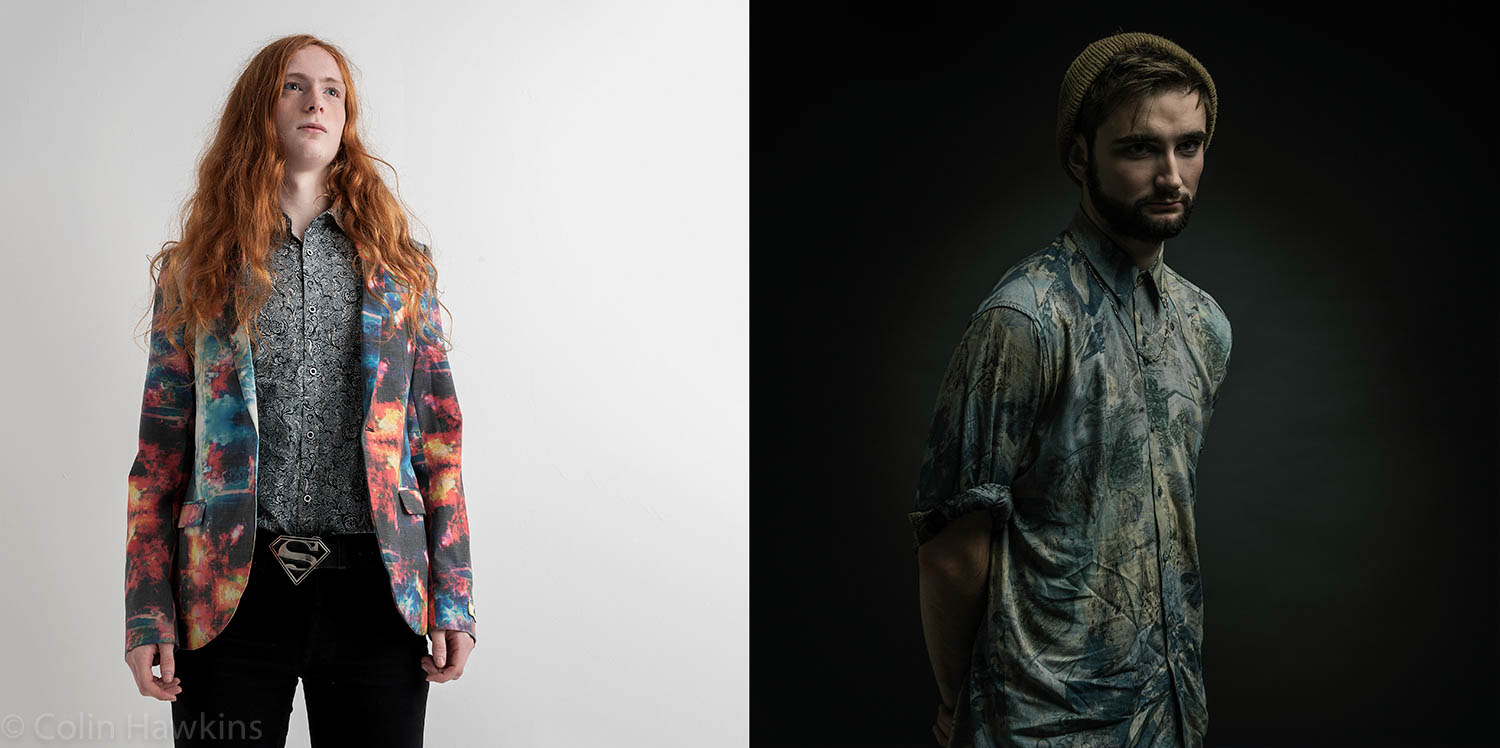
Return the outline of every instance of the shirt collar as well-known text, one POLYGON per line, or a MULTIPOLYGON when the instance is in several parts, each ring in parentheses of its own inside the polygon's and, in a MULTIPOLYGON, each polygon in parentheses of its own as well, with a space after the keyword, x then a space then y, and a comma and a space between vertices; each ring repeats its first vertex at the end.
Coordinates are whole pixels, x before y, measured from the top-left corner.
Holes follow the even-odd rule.
POLYGON ((1133 296, 1136 282, 1143 275, 1149 274, 1160 294, 1165 275, 1164 248, 1158 254, 1150 268, 1144 270, 1137 267, 1131 257, 1101 230, 1079 205, 1068 228, 1080 249, 1102 278, 1110 285, 1111 289, 1122 302, 1128 303, 1133 296))
MULTIPOLYGON (((336 212, 334 211, 332 205, 330 207, 313 218, 309 225, 310 226, 321 218, 326 215, 342 232, 343 228, 336 212)), ((291 233, 291 220, 284 210, 282 212, 285 226, 289 236, 291 233)))

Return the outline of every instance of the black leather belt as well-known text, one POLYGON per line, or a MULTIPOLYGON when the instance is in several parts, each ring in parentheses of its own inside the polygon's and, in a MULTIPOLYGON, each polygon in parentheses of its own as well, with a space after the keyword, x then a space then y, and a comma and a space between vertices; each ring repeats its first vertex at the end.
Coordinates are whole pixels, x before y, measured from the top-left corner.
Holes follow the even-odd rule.
POLYGON ((305 579, 316 569, 345 569, 380 561, 381 553, 375 533, 337 534, 314 536, 300 536, 261 531, 256 542, 281 566, 295 586, 305 579))

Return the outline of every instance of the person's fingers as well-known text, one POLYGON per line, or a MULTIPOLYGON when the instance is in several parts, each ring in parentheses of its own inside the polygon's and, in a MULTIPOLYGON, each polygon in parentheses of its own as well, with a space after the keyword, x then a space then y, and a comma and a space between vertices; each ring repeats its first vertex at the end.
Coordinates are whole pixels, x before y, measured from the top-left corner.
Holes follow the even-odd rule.
POLYGON ((463 676, 472 647, 464 644, 469 638, 465 635, 458 635, 453 637, 455 643, 448 651, 446 664, 441 667, 434 667, 434 670, 439 672, 445 676, 444 680, 455 680, 463 676))
POLYGON ((431 656, 424 656, 421 660, 421 666, 429 682, 443 682, 447 680, 446 676, 442 674, 441 670, 434 665, 431 656))
POLYGON ((175 701, 177 695, 182 692, 182 686, 180 682, 167 683, 156 677, 153 682, 163 695, 157 698, 167 701, 175 701))
POLYGON ((160 676, 163 681, 170 682, 174 680, 175 670, 175 666, 174 645, 170 643, 163 643, 159 645, 160 649, 160 676))
POLYGON ((435 666, 431 657, 423 656, 421 663, 421 667, 427 675, 428 682, 445 682, 457 679, 462 672, 460 668, 451 662, 447 667, 439 668, 435 666))
POLYGON ((182 691, 180 683, 175 680, 168 682, 153 675, 152 667, 156 652, 156 645, 144 645, 130 652, 127 659, 140 694, 166 701, 176 701, 176 695, 182 691))
POLYGON ((430 638, 432 643, 432 650, 431 655, 435 664, 439 669, 445 667, 447 658, 447 639, 445 630, 435 630, 430 638))
POLYGON ((465 651, 472 651, 476 646, 475 640, 465 632, 455 632, 453 637, 453 645, 451 649, 461 649, 465 651))
MULTIPOLYGON (((451 648, 448 653, 447 663, 447 667, 456 669, 460 675, 466 667, 472 648, 464 646, 460 644, 451 648)), ((468 638, 465 634, 455 637, 456 641, 462 642, 468 638)))
MULTIPOLYGON (((461 647, 456 647, 449 651, 446 666, 442 668, 443 672, 450 675, 450 679, 455 680, 460 679, 466 668, 469 650, 461 647)), ((455 640, 468 638, 464 635, 454 636, 455 640)))
POLYGON ((932 727, 932 733, 938 745, 946 747, 948 745, 948 741, 945 735, 941 732, 935 723, 932 727))

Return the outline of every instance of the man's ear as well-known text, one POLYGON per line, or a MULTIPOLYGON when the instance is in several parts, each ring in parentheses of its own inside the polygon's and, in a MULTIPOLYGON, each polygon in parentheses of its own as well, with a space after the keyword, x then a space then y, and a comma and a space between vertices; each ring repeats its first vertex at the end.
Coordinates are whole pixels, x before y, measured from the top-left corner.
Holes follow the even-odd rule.
POLYGON ((1076 182, 1080 185, 1086 184, 1086 173, 1088 157, 1086 140, 1082 134, 1075 134, 1073 143, 1068 152, 1068 167, 1076 182))

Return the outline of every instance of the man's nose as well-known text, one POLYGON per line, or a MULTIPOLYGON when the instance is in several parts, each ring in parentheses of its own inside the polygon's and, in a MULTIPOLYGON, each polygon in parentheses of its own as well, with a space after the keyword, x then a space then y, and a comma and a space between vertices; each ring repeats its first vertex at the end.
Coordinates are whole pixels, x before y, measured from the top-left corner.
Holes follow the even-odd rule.
POLYGON ((1162 163, 1162 167, 1157 176, 1158 186, 1165 191, 1177 191, 1182 185, 1179 170, 1175 155, 1168 153, 1162 163))

